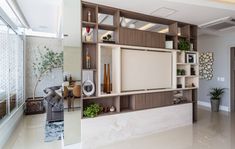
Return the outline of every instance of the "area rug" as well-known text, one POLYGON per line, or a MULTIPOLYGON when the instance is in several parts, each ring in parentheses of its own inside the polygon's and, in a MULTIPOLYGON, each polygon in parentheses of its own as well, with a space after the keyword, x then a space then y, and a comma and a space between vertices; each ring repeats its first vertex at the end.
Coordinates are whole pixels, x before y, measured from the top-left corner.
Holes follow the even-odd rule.
POLYGON ((45 126, 45 142, 49 142, 57 140, 61 140, 64 135, 64 122, 62 121, 60 122, 52 122, 48 123, 48 121, 45 126))

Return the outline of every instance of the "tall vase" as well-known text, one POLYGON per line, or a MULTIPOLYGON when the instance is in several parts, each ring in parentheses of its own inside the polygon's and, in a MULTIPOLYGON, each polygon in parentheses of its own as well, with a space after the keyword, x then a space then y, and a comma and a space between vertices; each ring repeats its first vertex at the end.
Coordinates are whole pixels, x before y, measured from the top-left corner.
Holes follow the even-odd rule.
POLYGON ((109 95, 111 92, 111 87, 110 74, 110 64, 108 64, 108 68, 107 77, 107 82, 106 91, 109 95))
POLYGON ((103 79, 103 91, 105 94, 107 90, 106 86, 107 88, 107 81, 106 68, 106 64, 104 64, 104 68, 103 79))

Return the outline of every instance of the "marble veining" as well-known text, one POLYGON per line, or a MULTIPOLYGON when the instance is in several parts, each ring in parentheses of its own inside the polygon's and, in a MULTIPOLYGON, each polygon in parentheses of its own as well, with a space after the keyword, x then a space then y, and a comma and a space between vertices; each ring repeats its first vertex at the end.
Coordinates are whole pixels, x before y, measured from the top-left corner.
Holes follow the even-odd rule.
POLYGON ((126 139, 144 136, 150 135, 159 132, 167 130, 178 127, 192 124, 192 105, 190 102, 189 104, 185 104, 173 106, 158 108, 151 109, 119 114, 88 119, 82 119, 81 123, 81 127, 82 149, 92 149, 101 146, 109 144, 126 139))

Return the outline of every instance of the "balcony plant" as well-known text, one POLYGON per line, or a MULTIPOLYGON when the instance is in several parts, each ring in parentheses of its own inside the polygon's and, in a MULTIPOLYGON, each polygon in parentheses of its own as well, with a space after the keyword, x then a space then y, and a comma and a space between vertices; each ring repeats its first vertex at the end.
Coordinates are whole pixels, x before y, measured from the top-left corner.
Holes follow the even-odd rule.
POLYGON ((219 110, 220 102, 223 95, 225 91, 224 92, 225 88, 211 88, 209 92, 210 99, 211 103, 211 108, 212 112, 218 112, 219 110))
POLYGON ((33 64, 33 71, 35 75, 36 79, 36 80, 33 91, 33 100, 35 100, 35 95, 37 87, 39 83, 43 78, 43 76, 49 73, 54 69, 62 68, 63 66, 63 52, 54 52, 54 51, 50 49, 45 46, 43 50, 38 49, 38 55, 37 55, 33 64))

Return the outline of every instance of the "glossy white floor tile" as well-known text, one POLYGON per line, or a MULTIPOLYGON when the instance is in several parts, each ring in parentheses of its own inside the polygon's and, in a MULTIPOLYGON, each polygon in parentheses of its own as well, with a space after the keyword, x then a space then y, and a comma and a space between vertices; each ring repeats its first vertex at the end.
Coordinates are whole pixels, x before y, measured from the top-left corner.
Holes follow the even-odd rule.
POLYGON ((62 148, 62 144, 61 141, 48 142, 44 142, 44 132, 46 120, 46 114, 37 114, 39 115, 34 115, 24 116, 23 120, 21 121, 9 140, 4 149, 49 149, 53 148, 56 149, 60 149, 62 148))
POLYGON ((101 147, 98 149, 144 149, 142 148, 151 149, 157 149, 155 148, 164 149, 235 149, 235 114, 217 113, 212 113, 206 110, 200 109, 199 114, 198 122, 193 125, 188 126, 184 127, 178 128, 164 132, 159 133, 154 135, 137 138, 120 142, 106 146, 101 147))
MULTIPOLYGON (((198 122, 192 125, 171 130, 144 137, 131 139, 101 147, 100 149, 165 149, 235 149, 235 114, 222 113, 212 113, 206 110, 199 109, 198 116, 198 122)), ((40 114, 42 115, 25 116, 12 136, 7 145, 4 149, 61 149, 61 141, 58 141, 47 143, 44 142, 44 136, 45 114, 40 114)), ((73 118, 69 118, 73 124, 77 125, 73 118)), ((70 147, 76 148, 75 146, 67 146, 70 147)))

